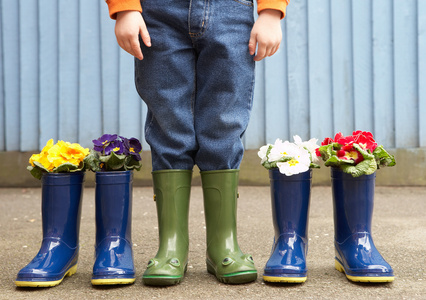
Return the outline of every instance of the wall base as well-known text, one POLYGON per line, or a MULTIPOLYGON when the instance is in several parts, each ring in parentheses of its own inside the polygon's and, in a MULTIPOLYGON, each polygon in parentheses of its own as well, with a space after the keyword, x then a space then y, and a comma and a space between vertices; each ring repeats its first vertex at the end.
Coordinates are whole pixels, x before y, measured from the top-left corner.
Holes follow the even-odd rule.
MULTIPOLYGON (((378 170, 376 180, 376 185, 381 186, 426 186, 426 148, 415 148, 413 149, 395 149, 388 151, 394 155, 397 163, 395 167, 389 167, 378 170)), ((0 187, 40 187, 40 181, 34 178, 26 169, 30 156, 37 151, 32 152, 0 152, 0 159, 1 163, 0 174, 0 187)), ((247 150, 240 168, 240 184, 258 186, 269 185, 268 171, 260 165, 260 160, 257 155, 258 150, 247 150)), ((142 158, 143 165, 141 171, 134 173, 134 186, 152 186, 151 171, 151 153, 148 151, 143 151, 142 158)), ((313 185, 330 185, 330 170, 321 163, 321 168, 313 170, 313 185)), ((91 172, 87 172, 85 186, 94 186, 94 174, 91 172)), ((201 182, 198 168, 194 168, 193 181, 193 185, 200 185, 201 182)))

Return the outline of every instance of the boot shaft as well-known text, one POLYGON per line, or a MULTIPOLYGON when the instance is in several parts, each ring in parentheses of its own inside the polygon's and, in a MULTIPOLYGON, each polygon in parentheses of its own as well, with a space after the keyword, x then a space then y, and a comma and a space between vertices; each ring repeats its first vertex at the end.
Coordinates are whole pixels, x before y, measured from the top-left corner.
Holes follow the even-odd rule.
POLYGON ((96 242, 97 246, 106 236, 119 236, 126 239, 131 244, 132 201, 132 193, 133 171, 112 171, 110 172, 96 172, 96 179, 95 197, 96 207, 96 242))
POLYGON ((42 219, 43 239, 50 238, 56 238, 60 239, 72 248, 77 247, 79 242, 79 236, 81 212, 82 196, 83 192, 84 172, 76 172, 72 173, 47 173, 42 176, 42 219))
POLYGON ((343 242, 349 236, 358 232, 366 232, 371 233, 371 226, 374 202, 375 174, 365 175, 358 177, 353 177, 336 168, 331 168, 333 204, 335 237, 338 242, 343 242))
POLYGON ((238 180, 239 170, 221 170, 217 171, 211 171, 201 172, 202 185, 204 200, 204 207, 206 223, 207 243, 208 245, 216 236, 221 241, 232 240, 236 246, 237 244, 237 223, 236 225, 237 213, 238 185, 238 180))
POLYGON ((284 233, 296 233, 303 238, 307 238, 308 226, 308 219, 310 204, 312 170, 299 174, 288 176, 280 173, 278 168, 269 170, 271 197, 271 201, 273 222, 275 231, 275 237, 277 240, 279 236, 284 233))
POLYGON ((188 241, 188 226, 189 208, 192 174, 192 170, 161 170, 152 172, 154 195, 154 199, 156 202, 158 223, 160 242, 160 248, 162 245, 167 246, 169 239, 175 239, 177 233, 182 236, 188 241))

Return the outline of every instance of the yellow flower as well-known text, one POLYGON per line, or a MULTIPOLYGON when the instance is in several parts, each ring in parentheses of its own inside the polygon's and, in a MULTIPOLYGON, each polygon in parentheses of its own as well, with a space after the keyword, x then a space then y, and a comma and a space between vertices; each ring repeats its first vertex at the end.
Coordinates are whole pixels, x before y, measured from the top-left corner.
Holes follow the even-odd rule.
POLYGON ((29 163, 34 167, 34 162, 38 162, 39 163, 45 168, 50 171, 52 171, 54 166, 52 165, 48 159, 48 151, 52 148, 53 144, 53 139, 50 139, 46 144, 46 145, 42 150, 40 154, 35 154, 30 157, 29 163))
POLYGON ((34 166, 34 162, 38 162, 45 168, 49 171, 53 171, 53 169, 58 167, 63 164, 70 163, 78 167, 80 164, 89 153, 91 151, 87 148, 82 148, 79 144, 66 142, 60 140, 55 144, 53 144, 53 138, 47 142, 40 154, 36 154, 32 155, 29 161, 32 166, 34 166))

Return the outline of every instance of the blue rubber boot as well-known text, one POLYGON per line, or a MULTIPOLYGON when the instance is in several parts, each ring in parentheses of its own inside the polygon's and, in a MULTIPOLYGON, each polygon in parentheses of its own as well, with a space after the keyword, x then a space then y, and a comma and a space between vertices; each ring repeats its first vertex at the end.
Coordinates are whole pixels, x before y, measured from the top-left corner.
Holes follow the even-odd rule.
POLYGON ((96 238, 95 253, 96 259, 93 268, 93 274, 91 282, 94 285, 105 285, 132 284, 135 280, 135 270, 133 260, 131 233, 132 211, 132 187, 133 171, 112 171, 110 172, 96 172, 96 188, 95 192, 96 204, 96 238))
POLYGON ((79 248, 79 235, 82 195, 84 176, 84 172, 77 172, 73 173, 45 173, 42 178, 42 201, 41 205, 43 238, 40 250, 31 262, 18 273, 15 283, 18 287, 50 287, 55 286, 61 283, 65 276, 70 276, 76 273, 79 248))
POLYGON ((273 282, 302 283, 306 281, 307 277, 306 257, 308 249, 308 217, 309 213, 312 170, 299 174, 288 176, 280 173, 278 169, 271 169, 269 172, 271 188, 272 212, 275 235, 270 257, 264 269, 263 277, 264 281, 273 282))
POLYGON ((349 280, 357 282, 390 282, 394 280, 394 275, 391 266, 385 261, 376 248, 373 241, 371 233, 371 226, 374 200, 375 174, 365 175, 355 178, 350 175, 343 172, 339 169, 331 168, 333 198, 335 239, 335 268, 341 272, 344 272, 349 280))

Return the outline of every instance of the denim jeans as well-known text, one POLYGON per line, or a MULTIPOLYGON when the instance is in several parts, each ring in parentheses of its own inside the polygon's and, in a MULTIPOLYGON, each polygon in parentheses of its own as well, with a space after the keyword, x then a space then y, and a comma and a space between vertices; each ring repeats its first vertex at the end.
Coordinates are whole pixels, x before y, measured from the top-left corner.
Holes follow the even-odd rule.
POLYGON ((252 106, 254 82, 254 61, 248 50, 249 37, 254 22, 252 1, 239 0, 142 0, 143 15, 152 40, 152 47, 142 46, 144 60, 135 60, 135 81, 138 92, 148 108, 145 132, 146 139, 151 147, 153 171, 167 169, 192 169, 195 164, 203 171, 227 169, 238 169, 243 156, 244 150, 241 138, 247 127, 252 106))

